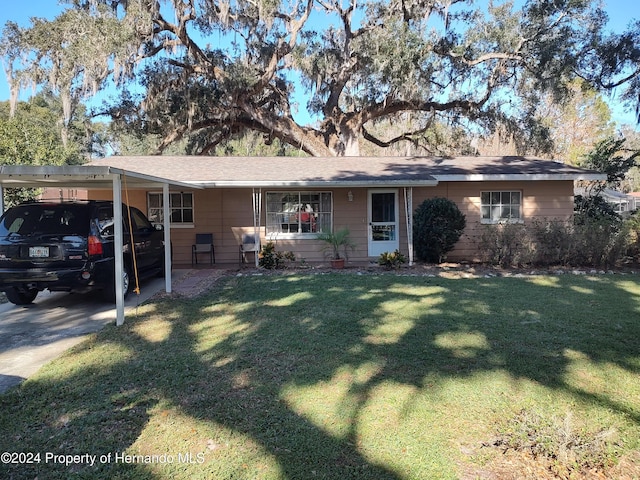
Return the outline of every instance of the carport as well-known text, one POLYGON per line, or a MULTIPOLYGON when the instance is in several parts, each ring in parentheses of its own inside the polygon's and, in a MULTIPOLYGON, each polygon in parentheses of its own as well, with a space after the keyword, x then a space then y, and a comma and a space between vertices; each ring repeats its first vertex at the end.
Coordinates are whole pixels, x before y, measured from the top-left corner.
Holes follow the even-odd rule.
MULTIPOLYGON (((165 273, 165 291, 171 293, 171 249, 169 195, 169 186, 194 189, 202 188, 194 184, 179 182, 107 166, 42 166, 4 165, 0 168, 0 211, 4 213, 4 188, 37 188, 52 187, 86 189, 112 189, 114 205, 123 202, 123 189, 135 189, 162 188, 163 196, 163 223, 165 250, 165 273)), ((115 271, 122 271, 124 265, 122 248, 123 242, 122 213, 120 208, 114 208, 115 238, 115 271)), ((122 325, 125 319, 122 275, 115 275, 116 309, 116 325, 122 325)))

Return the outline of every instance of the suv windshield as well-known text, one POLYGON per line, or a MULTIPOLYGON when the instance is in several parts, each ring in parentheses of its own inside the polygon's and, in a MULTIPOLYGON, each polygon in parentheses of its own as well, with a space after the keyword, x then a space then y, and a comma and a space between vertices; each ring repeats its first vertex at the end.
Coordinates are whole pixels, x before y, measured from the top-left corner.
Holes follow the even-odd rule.
POLYGON ((8 210, 0 223, 0 238, 12 235, 27 236, 37 234, 87 234, 89 219, 88 209, 72 205, 59 204, 61 205, 50 204, 52 205, 23 205, 8 210))

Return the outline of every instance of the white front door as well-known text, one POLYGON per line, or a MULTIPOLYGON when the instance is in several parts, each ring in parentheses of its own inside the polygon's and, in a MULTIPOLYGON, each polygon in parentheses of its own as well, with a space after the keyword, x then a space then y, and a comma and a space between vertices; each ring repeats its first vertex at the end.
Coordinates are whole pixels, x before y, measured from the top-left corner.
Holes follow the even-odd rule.
POLYGON ((369 190, 368 203, 369 231, 368 240, 368 255, 375 258, 384 252, 392 252, 399 248, 398 209, 398 194, 397 190, 369 190))

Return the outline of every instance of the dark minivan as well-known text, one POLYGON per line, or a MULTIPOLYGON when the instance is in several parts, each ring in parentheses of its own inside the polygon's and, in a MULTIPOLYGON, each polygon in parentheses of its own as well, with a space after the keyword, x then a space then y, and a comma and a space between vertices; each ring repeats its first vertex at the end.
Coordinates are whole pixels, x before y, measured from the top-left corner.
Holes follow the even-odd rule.
MULTIPOLYGON (((84 293, 101 289, 110 301, 115 300, 115 277, 113 201, 88 201, 71 202, 28 202, 8 209, 0 219, 0 291, 4 291, 9 301, 17 305, 31 304, 41 290, 76 292, 84 293)), ((164 274, 164 233, 152 225, 144 214, 137 209, 122 204, 124 239, 123 250, 124 254, 123 287, 125 295, 129 292, 135 263, 139 278, 164 274), (135 245, 135 255, 131 254, 131 237, 135 245)))

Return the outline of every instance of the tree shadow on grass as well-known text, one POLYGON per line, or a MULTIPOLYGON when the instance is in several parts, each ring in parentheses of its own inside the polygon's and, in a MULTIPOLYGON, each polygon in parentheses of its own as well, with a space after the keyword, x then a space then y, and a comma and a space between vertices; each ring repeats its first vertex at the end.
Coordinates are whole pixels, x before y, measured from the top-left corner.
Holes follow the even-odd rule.
MULTIPOLYGON (((638 324, 630 320, 631 304, 621 304, 596 319, 589 306, 608 299, 597 282, 571 297, 582 305, 574 305, 566 290, 574 286, 575 279, 542 284, 520 279, 478 280, 453 284, 449 281, 384 276, 369 282, 367 290, 353 283, 354 277, 333 276, 329 283, 321 277, 309 277, 302 280, 280 277, 233 281, 216 301, 220 305, 240 305, 231 312, 234 321, 245 328, 204 350, 202 358, 211 375, 193 387, 192 397, 211 404, 205 416, 252 437, 277 458, 286 478, 304 478, 312 471, 328 478, 408 478, 389 466, 366 460, 360 448, 357 420, 380 385, 412 386, 419 392, 430 379, 463 378, 490 371, 506 371, 513 379, 525 379, 625 414, 639 424, 638 406, 625 405, 612 396, 596 394, 568 384, 565 376, 575 351, 596 363, 610 363, 634 372, 639 352, 635 344, 628 341, 640 332, 638 324), (284 393, 293 387, 309 387, 337 382, 336 378, 373 364, 373 371, 358 380, 356 372, 348 391, 342 392, 345 410, 352 412, 340 434, 328 434, 331 428, 310 417, 284 393), (618 318, 618 329, 608 328, 613 318, 618 318), (261 415, 246 415, 254 406, 261 415), (299 288, 290 288, 287 283, 300 281, 299 288), (213 376, 223 382, 212 385, 213 376), (575 315, 575 309, 582 309, 583 315, 575 315), (400 318, 404 326, 393 325, 400 318)), ((204 406, 196 401, 197 408, 190 409, 190 395, 186 395, 182 403, 192 415, 202 414, 204 406)), ((312 402, 323 403, 323 398, 310 398, 312 402)), ((194 343, 204 346, 202 339, 194 338, 194 343)))
MULTIPOLYGON (((211 478, 254 478, 266 474, 260 468, 275 469, 274 478, 403 479, 417 476, 364 445, 362 419, 381 389, 407 391, 415 397, 438 388, 447 379, 470 379, 485 372, 504 371, 513 379, 523 379, 617 411, 640 424, 639 406, 626 404, 610 395, 589 391, 566 382, 572 355, 637 373, 640 353, 637 347, 639 298, 630 294, 629 301, 599 309, 618 289, 610 282, 555 278, 546 280, 510 279, 443 280, 439 278, 382 276, 368 278, 361 286, 354 275, 272 276, 227 279, 210 296, 182 302, 163 300, 157 306, 161 319, 150 314, 119 328, 109 327, 94 340, 75 349, 75 355, 85 355, 94 362, 64 375, 29 382, 0 402, 9 441, 36 449, 40 438, 53 438, 61 453, 103 453, 140 449, 146 454, 179 453, 153 451, 163 442, 150 439, 145 452, 144 430, 151 421, 162 424, 162 412, 177 412, 214 427, 192 444, 205 453, 205 462, 194 470, 211 478), (110 344, 125 352, 123 358, 101 366, 90 351, 110 344), (244 460, 224 466, 225 445, 233 446, 244 460), (30 411, 20 412, 20 397, 42 396, 38 402, 28 401, 30 411), (277 466, 264 467, 264 458, 272 459, 277 466), (322 404, 331 411, 317 413, 322 404), (9 414, 19 418, 9 423, 9 414)), ((31 478, 46 471, 48 478, 63 478, 70 471, 99 478, 187 478, 178 465, 109 465, 94 468, 78 466, 76 470, 48 465, 9 470, 15 478, 31 478)), ((456 477, 455 466, 436 465, 422 471, 456 477)), ((394 433, 382 430, 365 434, 382 442, 394 433)), ((380 418, 379 425, 395 425, 380 418)), ((48 440, 40 448, 51 448, 48 440)))
MULTIPOLYGON (((111 363, 108 358, 78 366, 71 371, 65 369, 62 363, 70 356, 81 355, 97 347, 104 337, 93 338, 70 350, 61 358, 44 367, 34 379, 29 379, 0 397, 0 450, 4 452, 27 453, 33 456, 15 457, 12 461, 0 463, 0 479, 25 479, 42 478, 51 479, 86 478, 135 478, 143 480, 154 478, 144 465, 116 464, 115 453, 124 451, 137 439, 149 420, 149 413, 157 403, 157 398, 149 392, 143 392, 140 385, 128 378, 132 371, 131 367, 120 361, 111 363), (109 460, 100 461, 101 455, 110 455, 109 460)), ((130 356, 130 360, 136 365, 140 357, 130 356)))

